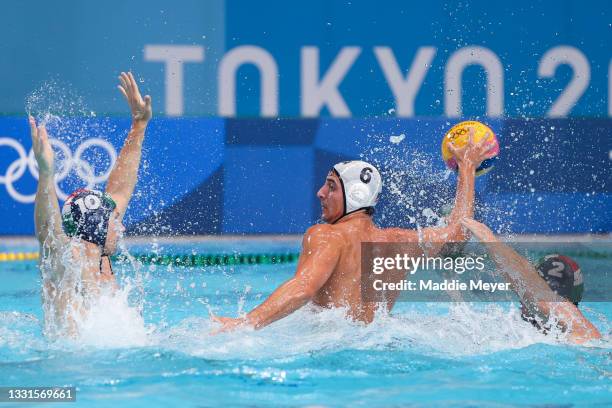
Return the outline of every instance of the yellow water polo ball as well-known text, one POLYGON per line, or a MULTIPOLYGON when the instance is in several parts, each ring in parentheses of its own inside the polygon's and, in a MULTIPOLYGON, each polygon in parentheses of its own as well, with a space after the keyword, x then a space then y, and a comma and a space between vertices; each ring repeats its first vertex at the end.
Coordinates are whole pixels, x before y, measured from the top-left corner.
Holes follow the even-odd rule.
POLYGON ((499 144, 495 133, 486 125, 477 121, 464 121, 455 125, 447 132, 443 138, 441 147, 443 159, 449 169, 457 171, 458 165, 455 157, 447 145, 452 142, 455 146, 460 148, 468 144, 470 128, 473 128, 474 132, 473 139, 474 143, 478 143, 485 137, 494 145, 493 150, 495 156, 491 158, 484 160, 476 170, 476 175, 479 176, 488 172, 493 168, 499 152, 499 144))

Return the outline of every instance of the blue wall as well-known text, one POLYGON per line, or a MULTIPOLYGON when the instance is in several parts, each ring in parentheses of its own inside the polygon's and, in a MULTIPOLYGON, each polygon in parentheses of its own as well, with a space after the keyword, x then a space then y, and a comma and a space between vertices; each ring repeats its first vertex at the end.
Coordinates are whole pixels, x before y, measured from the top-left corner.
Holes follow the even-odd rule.
MULTIPOLYGON (((4 2, 0 16, 0 78, 4 79, 0 98, 0 112, 15 114, 23 113, 26 96, 44 82, 54 79, 75 89, 90 109, 100 113, 123 114, 123 102, 115 90, 116 77, 121 70, 131 69, 143 78, 143 87, 154 96, 157 113, 165 113, 165 64, 145 60, 145 46, 156 44, 198 46, 205 52, 203 62, 184 63, 184 115, 218 115, 218 72, 222 58, 231 50, 244 45, 257 46, 270 53, 278 68, 280 116, 300 116, 300 52, 303 47, 314 46, 320 50, 320 73, 325 72, 344 46, 361 47, 360 54, 340 84, 339 90, 354 117, 387 115, 394 106, 393 95, 373 52, 375 46, 390 47, 403 74, 407 72, 419 47, 430 46, 437 50, 416 97, 415 116, 436 116, 444 114, 444 70, 451 55, 466 46, 479 46, 489 48, 502 63, 504 78, 504 112, 507 117, 543 117, 570 80, 573 70, 567 65, 558 66, 554 78, 538 78, 538 63, 546 51, 561 45, 574 47, 586 58, 590 71, 588 86, 568 115, 607 117, 612 7, 608 0, 557 0, 494 2, 483 0, 413 2, 385 0, 384 6, 362 1, 336 2, 318 0, 290 2, 277 0, 262 2, 226 0, 177 0, 170 3, 160 0, 150 0, 146 3, 111 0, 100 2, 69 0, 58 2, 25 0, 18 2, 4 2)), ((236 90, 238 116, 260 116, 259 72, 250 64, 239 69, 236 90)), ((463 78, 464 115, 471 116, 485 113, 484 73, 480 67, 466 68, 463 78)), ((320 115, 329 115, 324 108, 320 115)))
MULTIPOLYGON (((415 226, 435 223, 422 211, 428 208, 439 214, 444 206, 453 203, 455 175, 446 170, 439 153, 441 137, 449 126, 447 119, 270 119, 155 119, 148 132, 144 148, 144 162, 134 199, 127 213, 127 225, 135 233, 300 233, 319 218, 319 206, 315 194, 330 167, 340 160, 360 158, 376 163, 383 174, 385 186, 376 218, 381 225, 415 226), (398 144, 390 142, 390 136, 403 134, 406 138, 398 144)), ((612 122, 606 119, 581 119, 531 120, 487 120, 498 136, 502 147, 500 158, 492 172, 477 179, 478 216, 500 231, 531 232, 612 232, 612 180, 609 157, 612 122)), ((16 202, 3 182, 0 186, 0 213, 3 234, 32 234, 33 204, 16 202)), ((84 127, 99 135, 102 128, 107 130, 106 137, 118 151, 129 126, 127 119, 114 120, 95 120, 84 127)), ((0 135, 10 135, 29 152, 30 147, 26 118, 5 118, 0 120, 0 135)), ((100 175, 108 166, 107 153, 98 147, 91 147, 82 156, 100 175)), ((26 195, 35 192, 35 180, 25 168, 23 174, 12 183, 16 191, 26 195)), ((65 193, 83 184, 73 167, 67 178, 58 184, 65 193)), ((14 149, 2 147, 0 161, 6 169, 19 158, 14 149)), ((66 140, 73 153, 85 139, 73 138, 66 140)))
MULTIPOLYGON (((82 143, 94 137, 109 141, 117 152, 129 126, 125 103, 115 88, 119 71, 130 69, 137 74, 143 92, 153 95, 155 115, 146 139, 143 170, 126 219, 133 233, 301 233, 320 217, 316 192, 330 166, 339 160, 361 158, 375 162, 383 171, 386 186, 376 218, 382 225, 417 226, 436 222, 429 215, 452 203, 455 180, 439 158, 439 142, 446 129, 461 118, 448 118, 444 79, 450 57, 472 45, 489 49, 502 66, 501 89, 487 89, 485 72, 481 66, 468 66, 462 74, 462 117, 488 122, 497 133, 503 148, 495 171, 477 180, 478 216, 502 231, 531 232, 612 232, 610 192, 611 181, 610 50, 612 7, 610 1, 544 0, 501 3, 481 0, 434 2, 385 1, 383 6, 369 2, 283 1, 192 0, 133 2, 118 1, 92 2, 69 0, 60 2, 28 1, 4 3, 0 15, 0 79, 0 218, 0 234, 33 234, 32 205, 30 196, 35 190, 35 177, 13 147, 16 141, 29 153, 30 143, 24 115, 26 110, 40 117, 50 112, 63 118, 50 124, 50 132, 74 153, 82 143), (315 117, 306 118, 302 110, 303 48, 315 46, 320 55, 319 73, 322 77, 345 47, 359 47, 360 53, 339 84, 338 93, 348 108, 348 117, 339 118, 325 105, 315 117), (261 117, 262 73, 249 63, 236 70, 236 114, 220 115, 219 91, 228 84, 218 81, 225 56, 247 45, 269 54, 278 71, 277 118, 261 117), (390 47, 403 76, 407 73, 419 48, 434 47, 435 55, 423 80, 417 82, 413 115, 399 114, 393 93, 374 52, 375 47, 390 47), (182 68, 182 114, 169 112, 167 86, 177 77, 162 63, 145 59, 146 46, 191 46, 203 53, 203 61, 185 63, 182 68), (586 86, 561 117, 551 119, 549 110, 577 73, 586 86), (560 64, 549 79, 537 74, 543 54, 559 46, 570 47, 572 53, 555 56, 583 66, 574 70, 566 63, 560 64), (503 96, 502 116, 486 114, 487 91, 494 99, 503 96), (390 143, 390 136, 406 135, 400 144, 390 143)), ((109 165, 108 154, 98 146, 84 150, 81 174, 91 165, 99 176, 109 165)), ((73 165, 59 185, 65 193, 85 183, 73 165)))

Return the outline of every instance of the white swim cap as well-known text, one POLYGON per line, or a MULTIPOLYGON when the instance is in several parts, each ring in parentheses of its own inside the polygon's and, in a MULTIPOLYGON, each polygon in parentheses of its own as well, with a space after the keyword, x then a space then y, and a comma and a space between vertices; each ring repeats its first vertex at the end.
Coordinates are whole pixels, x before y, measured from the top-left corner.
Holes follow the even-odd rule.
POLYGON ((332 171, 337 175, 340 180, 344 195, 344 211, 342 217, 359 210, 375 206, 382 188, 382 179, 378 170, 372 165, 363 161, 344 161, 333 166, 332 171))

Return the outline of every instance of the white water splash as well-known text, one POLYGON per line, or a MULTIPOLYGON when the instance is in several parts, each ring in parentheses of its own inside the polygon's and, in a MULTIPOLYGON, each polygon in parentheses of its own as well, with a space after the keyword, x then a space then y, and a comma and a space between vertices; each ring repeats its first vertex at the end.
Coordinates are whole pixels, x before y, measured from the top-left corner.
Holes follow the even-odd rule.
POLYGON ((131 290, 129 285, 117 291, 104 293, 91 305, 89 312, 84 319, 78 322, 78 335, 76 342, 83 346, 92 346, 98 348, 109 348, 142 347, 151 344, 148 335, 152 329, 146 327, 142 316, 136 307, 131 307, 128 302, 128 297, 131 290))
POLYGON ((398 135, 397 136, 393 135, 389 137, 389 141, 394 144, 398 144, 404 140, 406 136, 405 135, 403 132, 402 134, 398 135))
POLYGON ((156 341, 167 348, 207 359, 258 359, 286 358, 318 352, 335 352, 345 350, 378 350, 395 349, 410 350, 428 355, 450 358, 494 353, 499 351, 524 348, 537 343, 556 344, 566 344, 560 334, 544 335, 521 319, 519 310, 513 306, 509 308, 494 304, 473 305, 465 303, 456 303, 449 306, 447 311, 440 313, 440 304, 431 305, 418 311, 413 308, 389 315, 382 314, 370 325, 345 319, 345 311, 341 309, 322 309, 306 307, 264 329, 257 331, 247 328, 228 333, 211 336, 209 332, 218 326, 205 317, 193 317, 186 319, 165 333, 158 333, 156 341))

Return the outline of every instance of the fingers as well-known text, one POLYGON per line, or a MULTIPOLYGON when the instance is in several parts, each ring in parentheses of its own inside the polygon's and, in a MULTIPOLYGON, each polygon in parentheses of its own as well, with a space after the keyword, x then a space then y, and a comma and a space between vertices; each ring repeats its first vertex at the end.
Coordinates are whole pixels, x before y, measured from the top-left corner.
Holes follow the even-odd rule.
POLYGON ((127 90, 131 93, 133 93, 134 89, 132 81, 130 77, 129 73, 122 72, 121 74, 126 84, 127 88, 127 90))
POLYGON ((480 152, 481 156, 483 156, 488 159, 494 157, 498 154, 497 143, 495 143, 495 140, 490 140, 482 144, 479 147, 480 152))
POLYGON ((209 315, 210 319, 212 322, 221 324, 221 327, 211 330, 209 334, 213 336, 217 335, 223 331, 224 329, 223 323, 220 318, 213 314, 213 313, 210 309, 209 311, 209 315))
POLYGON ((215 316, 212 312, 213 311, 209 311, 209 315, 212 322, 220 324, 221 326, 213 330, 211 330, 210 335, 217 335, 221 333, 223 333, 231 329, 227 325, 227 320, 231 320, 230 319, 222 317, 215 316))
POLYGON ((40 125, 38 128, 38 134, 41 140, 41 141, 46 142, 48 141, 48 134, 45 125, 40 125))
POLYGON ((487 131, 483 137, 476 143, 476 146, 482 156, 486 154, 490 151, 496 147, 495 139, 490 139, 491 133, 487 131))
POLYGON ((129 83, 128 85, 129 80, 127 76, 124 72, 121 72, 119 77, 118 77, 125 92, 128 94, 130 93, 130 88, 129 83))
POLYGON ((32 146, 35 152, 38 152, 40 149, 40 138, 38 132, 38 128, 37 128, 35 119, 31 116, 29 116, 29 122, 31 134, 32 144, 32 146))
POLYGON ((124 88, 122 87, 124 86, 118 85, 117 87, 123 95, 128 102, 129 100, 129 98, 124 88))
MULTIPOLYGON (((131 72, 121 72, 119 77, 120 83, 119 88, 122 93, 130 105, 131 107, 135 102, 138 106, 143 104, 143 100, 140 93, 136 80, 131 72)), ((151 102, 149 96, 149 101, 144 101, 150 108, 151 102)))
POLYGON ((473 143, 475 131, 474 127, 470 126, 467 128, 469 129, 468 136, 468 145, 472 145, 473 143))
POLYGON ((127 73, 127 74, 131 85, 133 89, 137 89, 137 84, 134 78, 132 73, 130 72, 127 73))
POLYGON ((36 122, 33 116, 30 115, 28 119, 29 119, 29 123, 31 132, 31 136, 33 140, 38 137, 37 133, 37 129, 36 122))
POLYGON ((219 328, 215 329, 210 332, 210 335, 214 336, 219 334, 228 332, 234 329, 232 328, 224 325, 219 328))
POLYGON ((485 151, 485 159, 490 159, 497 156, 498 155, 498 151, 493 147, 495 147, 494 145, 490 147, 485 151))
POLYGON ((453 141, 447 144, 447 146, 448 148, 454 156, 458 156, 457 155, 459 149, 456 145, 455 147, 454 141, 453 141))
POLYGON ((33 145, 35 153, 37 152, 40 154, 46 147, 49 143, 47 131, 45 125, 41 125, 35 130, 36 135, 33 139, 33 145))
POLYGON ((209 316, 211 320, 212 321, 217 323, 224 324, 233 319, 231 318, 220 316, 218 316, 214 315, 212 311, 209 311, 209 316))
POLYGON ((481 147, 492 141, 489 139, 491 135, 490 132, 487 131, 485 134, 476 144, 477 147, 481 147))
POLYGON ((42 143, 48 143, 48 134, 44 123, 37 127, 35 119, 33 116, 29 116, 29 122, 31 134, 32 139, 34 147, 38 147, 42 143))
POLYGON ((140 99, 140 94, 137 83, 132 73, 128 71, 128 75, 130 80, 130 84, 135 95, 137 95, 140 99))
MULTIPOLYGON (((224 328, 223 324, 221 327, 217 327, 217 328, 213 329, 208 333, 213 336, 214 336, 219 334, 223 332, 225 328, 224 328)), ((215 322, 216 323, 220 323, 219 319, 211 313, 210 314, 211 321, 215 322)))

